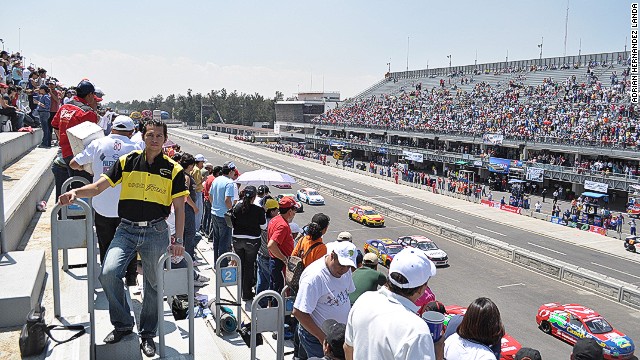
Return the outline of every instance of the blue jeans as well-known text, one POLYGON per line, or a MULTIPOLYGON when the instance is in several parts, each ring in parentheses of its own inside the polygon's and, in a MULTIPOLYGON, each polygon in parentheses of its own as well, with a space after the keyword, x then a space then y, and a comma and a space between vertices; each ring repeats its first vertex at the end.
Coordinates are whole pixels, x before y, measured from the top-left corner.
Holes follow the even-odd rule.
POLYGON ((142 260, 144 276, 144 298, 140 315, 139 332, 140 336, 144 338, 154 337, 156 333, 158 322, 156 267, 159 259, 167 250, 169 243, 169 234, 168 227, 165 221, 159 221, 147 227, 139 227, 122 223, 118 227, 107 252, 99 279, 109 303, 110 320, 116 330, 133 330, 134 320, 130 313, 130 309, 124 294, 124 286, 122 278, 130 261, 139 253, 142 260))
MULTIPOLYGON (((211 235, 213 239, 214 261, 217 261, 221 254, 231 251, 231 245, 232 235, 231 228, 227 226, 225 219, 212 214, 212 231, 211 235)), ((221 263, 221 267, 228 267, 228 259, 224 259, 221 263)))
POLYGON ((270 284, 269 289, 275 291, 279 293, 283 290, 285 284, 285 280, 283 271, 284 267, 284 262, 279 259, 275 258, 270 258, 270 265, 269 269, 270 273, 270 284))
POLYGON ((297 326, 300 345, 298 356, 300 360, 305 360, 312 357, 322 358, 324 356, 323 349, 322 345, 317 338, 303 328, 302 323, 297 326))
POLYGON ((37 112, 38 114, 40 123, 43 130, 43 139, 41 144, 42 146, 51 147, 51 136, 48 119, 49 119, 50 113, 49 111, 39 111, 37 112))
POLYGON ((199 210, 199 211, 195 216, 195 231, 199 231, 201 226, 203 215, 203 196, 202 192, 196 192, 196 200, 195 202, 196 206, 199 210))
MULTIPOLYGON (((256 295, 262 292, 269 289, 270 283, 270 257, 266 257, 258 254, 257 259, 257 272, 256 295)), ((268 302, 264 298, 260 305, 262 307, 266 307, 268 302)))

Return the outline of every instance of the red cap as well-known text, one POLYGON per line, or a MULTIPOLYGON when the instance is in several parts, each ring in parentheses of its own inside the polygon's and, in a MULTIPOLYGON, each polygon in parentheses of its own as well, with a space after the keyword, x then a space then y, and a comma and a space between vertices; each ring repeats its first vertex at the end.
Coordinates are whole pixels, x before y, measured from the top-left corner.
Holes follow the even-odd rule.
POLYGON ((296 207, 297 209, 297 204, 295 200, 292 197, 288 196, 284 196, 286 197, 282 197, 279 201, 279 206, 281 209, 285 208, 289 208, 296 207))
POLYGON ((99 97, 94 94, 95 101, 97 102, 101 102, 103 99, 99 97))
POLYGON ((0 88, 7 88, 10 86, 5 85, 7 84, 1 83, 0 84, 0 88))

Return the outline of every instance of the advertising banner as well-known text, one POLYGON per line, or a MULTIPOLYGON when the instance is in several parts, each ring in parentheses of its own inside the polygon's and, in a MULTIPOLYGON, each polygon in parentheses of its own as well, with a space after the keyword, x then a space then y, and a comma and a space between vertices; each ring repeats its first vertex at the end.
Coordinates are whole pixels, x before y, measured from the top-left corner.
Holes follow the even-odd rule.
POLYGON ((585 190, 589 190, 596 191, 602 193, 607 193, 608 189, 608 185, 604 183, 586 180, 585 181, 584 186, 585 190))
POLYGON ((511 164, 511 160, 507 159, 504 159, 500 158, 490 157, 488 166, 487 166, 489 171, 494 173, 507 174, 509 173, 509 168, 511 164))
POLYGON ((497 134, 485 133, 482 138, 484 144, 493 145, 502 145, 504 137, 502 134, 497 134))
POLYGON ((607 234, 607 230, 601 227, 590 225, 588 231, 591 232, 600 234, 606 236, 607 234))
POLYGON ((521 208, 518 207, 505 204, 504 205, 500 205, 500 209, 509 212, 519 214, 521 214, 521 208))
POLYGON ((403 150, 403 155, 406 160, 408 160, 422 163, 424 159, 424 155, 421 153, 415 153, 403 150))
POLYGON ((544 169, 540 168, 532 167, 527 167, 526 180, 531 181, 539 182, 543 182, 544 176, 544 169))

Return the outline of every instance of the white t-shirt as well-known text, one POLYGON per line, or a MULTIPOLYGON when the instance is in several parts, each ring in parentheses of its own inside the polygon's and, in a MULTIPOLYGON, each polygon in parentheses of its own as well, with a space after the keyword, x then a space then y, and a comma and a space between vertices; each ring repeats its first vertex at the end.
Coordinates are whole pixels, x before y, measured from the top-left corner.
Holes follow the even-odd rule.
POLYGON ((349 271, 339 278, 334 277, 330 272, 325 263, 325 256, 307 266, 299 279, 299 290, 295 300, 294 307, 299 310, 305 313, 310 314, 316 325, 320 328, 326 319, 332 319, 345 324, 351 307, 348 294, 356 290, 352 278, 352 272, 349 271))
POLYGON ((490 350, 488 346, 470 341, 462 338, 456 333, 455 333, 448 337, 445 341, 444 357, 448 360, 496 360, 495 354, 490 350))
MULTIPOLYGON (((119 135, 111 134, 107 136, 93 141, 86 147, 84 151, 74 157, 75 161, 81 165, 91 163, 95 182, 99 179, 101 174, 105 172, 118 161, 119 157, 127 154, 134 150, 138 150, 141 148, 125 136, 119 135)), ((95 211, 105 217, 118 218, 118 201, 120 197, 120 192, 121 186, 119 183, 116 187, 108 188, 99 195, 92 199, 92 204, 95 211)))
POLYGON ((23 70, 23 81, 27 82, 30 76, 31 72, 28 68, 23 70))
POLYGON ((138 144, 139 148, 144 150, 146 146, 142 137, 142 133, 140 131, 136 131, 131 138, 131 141, 138 144))
POLYGON ((394 359, 399 360, 435 360, 434 346, 428 325, 417 315, 418 307, 408 299, 390 292, 385 286, 377 291, 366 292, 361 295, 350 311, 346 325, 345 344, 353 347, 353 358, 360 360, 394 359))

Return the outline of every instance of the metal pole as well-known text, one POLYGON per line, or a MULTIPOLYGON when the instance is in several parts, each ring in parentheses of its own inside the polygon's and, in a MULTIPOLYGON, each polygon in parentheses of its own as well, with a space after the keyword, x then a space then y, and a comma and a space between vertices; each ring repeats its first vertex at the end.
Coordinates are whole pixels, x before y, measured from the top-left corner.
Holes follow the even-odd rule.
POLYGON ((203 105, 202 96, 201 98, 201 112, 200 116, 201 124, 201 130, 203 127, 203 105))
POLYGON ((410 39, 408 35, 407 40, 407 53, 406 64, 407 62, 406 68, 407 73, 409 69, 409 41, 410 39))
MULTIPOLYGON (((8 252, 7 246, 5 242, 5 234, 4 227, 5 229, 4 207, 3 184, 3 176, 4 175, 0 174, 0 254, 4 254, 4 253, 8 252)), ((2 159, 2 149, 0 146, 0 159, 2 159)), ((4 170, 4 164, 0 163, 0 167, 4 170)), ((4 48, 4 42, 3 45, 4 48)))

